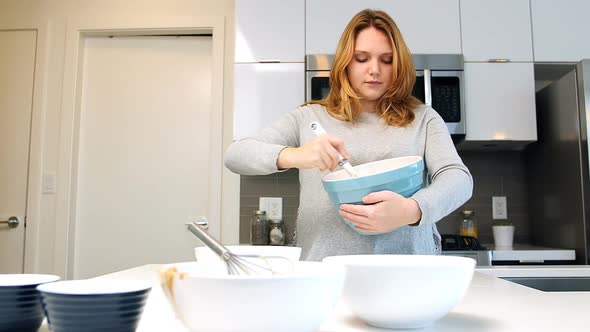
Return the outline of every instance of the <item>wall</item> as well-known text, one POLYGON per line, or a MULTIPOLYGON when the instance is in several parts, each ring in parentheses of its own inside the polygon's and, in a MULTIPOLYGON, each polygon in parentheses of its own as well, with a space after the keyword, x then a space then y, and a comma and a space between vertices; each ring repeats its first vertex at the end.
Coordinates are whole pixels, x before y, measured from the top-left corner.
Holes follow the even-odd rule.
MULTIPOLYGON (((36 21, 49 23, 45 55, 47 64, 45 68, 43 90, 34 93, 44 93, 45 97, 39 115, 42 119, 41 127, 32 129, 42 132, 42 141, 38 158, 41 169, 47 172, 57 172, 60 161, 58 157, 59 153, 60 112, 61 104, 67 18, 102 17, 123 17, 130 20, 139 17, 167 17, 184 16, 189 13, 201 16, 225 16, 225 25, 224 91, 233 91, 233 82, 234 18, 234 0, 145 0, 139 1, 103 0, 99 1, 87 0, 56 0, 52 1, 30 0, 2 0, 0 4, 0 21, 3 27, 20 26, 21 22, 36 21)), ((34 254, 34 264, 28 270, 43 273, 61 273, 56 267, 55 257, 60 254, 53 251, 55 242, 62 239, 64 235, 55 234, 56 202, 60 187, 57 194, 40 195, 38 210, 40 239, 34 254)), ((238 216, 237 202, 238 198, 237 190, 239 177, 224 169, 223 178, 223 191, 235 193, 233 198, 223 202, 224 218, 237 220, 238 216)), ((224 96, 224 148, 232 142, 233 107, 233 96, 226 92, 224 96)), ((237 232, 235 238, 228 237, 225 242, 237 242, 237 232)), ((222 234, 231 234, 231 229, 222 230, 222 234)))
POLYGON ((288 171, 264 176, 241 176, 240 187, 240 243, 250 243, 250 235, 249 222, 253 215, 255 210, 259 209, 259 197, 283 197, 283 219, 285 226, 286 244, 291 244, 299 202, 299 174, 297 169, 293 169, 288 171))
POLYGON ((526 179, 525 156, 524 152, 515 152, 483 151, 471 152, 461 151, 459 154, 472 174, 474 181, 474 189, 472 198, 461 207, 437 223, 440 233, 458 234, 461 218, 460 212, 464 209, 474 210, 479 227, 479 238, 482 243, 493 243, 492 228, 492 196, 506 196, 508 220, 515 225, 515 243, 530 243, 529 220, 526 186, 526 179))
MULTIPOLYGON (((463 208, 474 210, 479 224, 479 236, 482 243, 493 243, 492 230, 492 196, 506 196, 508 217, 515 226, 515 242, 520 243, 529 243, 530 238, 525 175, 525 165, 524 152, 506 152, 488 151, 466 152, 460 152, 462 159, 473 175, 474 181, 474 190, 472 198, 462 207, 458 209, 437 223, 440 232, 457 234, 460 223, 460 212, 463 208)), ((253 211, 258 208, 258 197, 263 196, 276 196, 283 197, 285 207, 283 212, 285 221, 288 226, 288 240, 291 240, 299 197, 298 171, 294 170, 288 172, 263 176, 241 176, 240 212, 240 243, 249 243, 249 232, 248 223, 253 211)))

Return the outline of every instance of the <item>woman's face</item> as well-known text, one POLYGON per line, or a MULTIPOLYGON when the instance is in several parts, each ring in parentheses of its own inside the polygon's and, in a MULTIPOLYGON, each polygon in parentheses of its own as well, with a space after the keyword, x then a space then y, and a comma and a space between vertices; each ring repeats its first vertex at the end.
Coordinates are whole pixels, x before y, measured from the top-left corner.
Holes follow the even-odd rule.
POLYGON ((373 27, 369 27, 360 31, 356 37, 354 53, 351 61, 346 69, 348 78, 355 92, 362 98, 361 103, 363 111, 375 112, 375 106, 378 99, 387 91, 391 84, 393 73, 392 66, 393 54, 392 47, 389 39, 385 33, 373 27))

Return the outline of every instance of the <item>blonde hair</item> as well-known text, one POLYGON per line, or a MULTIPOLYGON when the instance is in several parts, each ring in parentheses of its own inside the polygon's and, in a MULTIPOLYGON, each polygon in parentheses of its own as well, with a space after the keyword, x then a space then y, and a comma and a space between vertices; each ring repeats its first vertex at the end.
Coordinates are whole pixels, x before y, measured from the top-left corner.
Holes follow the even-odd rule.
POLYGON ((354 53, 355 40, 359 32, 369 27, 373 27, 385 33, 391 42, 393 53, 392 73, 393 77, 391 85, 377 103, 377 112, 389 125, 403 127, 409 125, 414 119, 413 110, 422 103, 411 95, 416 78, 415 69, 410 51, 404 41, 401 33, 392 18, 386 12, 375 10, 365 9, 354 16, 345 29, 338 43, 334 61, 330 74, 330 92, 323 100, 311 101, 306 104, 319 104, 325 106, 329 114, 336 119, 351 122, 361 113, 360 98, 352 87, 346 72, 347 67, 351 61, 354 53))

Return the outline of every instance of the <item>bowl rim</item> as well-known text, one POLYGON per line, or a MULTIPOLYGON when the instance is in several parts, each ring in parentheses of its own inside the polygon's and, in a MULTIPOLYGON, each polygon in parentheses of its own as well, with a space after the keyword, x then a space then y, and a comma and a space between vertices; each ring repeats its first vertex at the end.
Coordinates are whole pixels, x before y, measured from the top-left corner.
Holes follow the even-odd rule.
POLYGON ((397 268, 415 268, 419 269, 426 268, 435 268, 443 266, 448 267, 464 267, 469 266, 474 269, 477 262, 472 258, 459 256, 437 255, 423 255, 401 254, 360 254, 358 255, 337 255, 324 257, 321 261, 326 263, 343 265, 347 267, 380 268, 388 267, 397 268), (374 260, 381 259, 375 257, 385 257, 385 260, 377 262, 374 260), (439 260, 432 265, 433 260, 439 260))
POLYGON ((120 280, 108 279, 84 279, 82 280, 66 280, 43 284, 37 286, 37 290, 43 293, 62 295, 73 296, 122 295, 135 293, 143 291, 148 291, 153 287, 150 283, 143 281, 120 280))
POLYGON ((0 289, 10 288, 15 287, 30 286, 34 286, 46 283, 54 282, 61 279, 58 275, 44 274, 0 274, 0 289))
POLYGON ((350 177, 350 176, 340 179, 330 179, 338 174, 344 174, 346 171, 342 169, 328 174, 322 177, 322 182, 329 183, 339 183, 350 181, 357 181, 360 179, 365 179, 369 178, 397 170, 401 168, 410 166, 421 163, 423 167, 423 156, 411 155, 413 156, 405 156, 389 158, 370 162, 354 166, 352 168, 365 167, 374 164, 380 163, 384 163, 393 160, 406 159, 410 160, 408 162, 397 168, 384 170, 380 172, 373 173, 366 175, 361 175, 357 177, 350 177))
MULTIPOLYGON (((214 273, 195 273, 191 274, 190 271, 179 271, 180 273, 187 272, 187 275, 180 280, 189 280, 193 279, 207 281, 221 281, 250 280, 253 282, 275 280, 306 280, 319 277, 326 278, 330 278, 336 275, 344 275, 345 271, 340 268, 320 262, 312 261, 295 261, 294 265, 314 265, 318 268, 310 269, 310 273, 294 273, 270 275, 255 275, 229 275, 214 273)), ((204 266, 208 264, 195 261, 188 261, 186 262, 173 263, 163 265, 160 269, 160 271, 164 271, 169 268, 189 265, 204 266)), ((178 275, 176 275, 174 279, 178 279, 178 275)))

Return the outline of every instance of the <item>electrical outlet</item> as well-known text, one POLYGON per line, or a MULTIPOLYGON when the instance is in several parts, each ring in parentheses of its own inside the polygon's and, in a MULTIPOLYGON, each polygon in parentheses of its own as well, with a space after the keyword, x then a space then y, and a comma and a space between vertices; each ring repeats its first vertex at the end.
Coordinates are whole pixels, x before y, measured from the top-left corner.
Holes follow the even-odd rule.
POLYGON ((260 197, 259 202, 259 209, 265 211, 268 219, 282 219, 282 197, 260 197))
POLYGON ((492 219, 507 219, 507 203, 506 196, 493 196, 492 199, 492 219))

